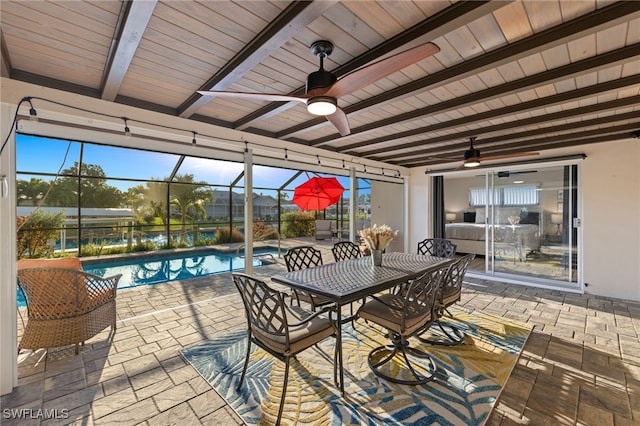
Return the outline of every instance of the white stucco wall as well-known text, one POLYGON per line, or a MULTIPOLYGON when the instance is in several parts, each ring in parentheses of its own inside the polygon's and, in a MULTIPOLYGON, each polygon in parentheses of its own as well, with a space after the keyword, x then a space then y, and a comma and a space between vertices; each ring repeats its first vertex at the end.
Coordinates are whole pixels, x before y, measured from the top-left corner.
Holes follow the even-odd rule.
POLYGON ((404 209, 403 205, 404 201, 403 188, 402 184, 396 184, 377 181, 371 181, 371 224, 381 225, 385 224, 389 226, 394 230, 399 230, 398 235, 388 246, 387 251, 398 252, 402 252, 405 238, 403 226, 404 220, 404 209))
POLYGON ((583 208, 582 220, 584 244, 584 280, 587 285, 585 291, 592 294, 640 301, 640 140, 629 139, 625 141, 605 143, 585 146, 584 152, 588 155, 582 166, 583 208))
POLYGON ((416 253, 418 242, 432 236, 432 227, 431 223, 432 219, 431 204, 431 189, 429 176, 425 175, 425 167, 411 169, 410 181, 409 198, 408 202, 409 206, 409 210, 408 214, 409 222, 408 227, 411 231, 408 237, 409 242, 408 246, 411 253, 416 253))

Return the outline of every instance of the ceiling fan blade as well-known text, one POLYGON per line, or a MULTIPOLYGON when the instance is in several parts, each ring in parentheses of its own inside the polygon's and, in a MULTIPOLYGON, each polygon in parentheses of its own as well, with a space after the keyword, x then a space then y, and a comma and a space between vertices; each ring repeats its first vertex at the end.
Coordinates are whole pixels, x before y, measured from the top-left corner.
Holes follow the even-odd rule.
POLYGON ((204 96, 221 97, 225 97, 239 99, 263 101, 275 101, 288 102, 292 101, 305 102, 309 96, 305 95, 300 96, 290 95, 275 94, 263 93, 239 92, 214 91, 198 91, 198 93, 204 96))
POLYGON ((337 106, 336 112, 330 115, 325 116, 329 122, 331 122, 338 131, 341 136, 348 136, 351 132, 350 127, 347 116, 341 108, 337 106))
POLYGON ((333 84, 325 94, 329 96, 338 98, 342 96, 353 92, 377 81, 391 74, 430 56, 440 51, 438 46, 430 42, 428 42, 386 58, 356 70, 342 78, 333 84))

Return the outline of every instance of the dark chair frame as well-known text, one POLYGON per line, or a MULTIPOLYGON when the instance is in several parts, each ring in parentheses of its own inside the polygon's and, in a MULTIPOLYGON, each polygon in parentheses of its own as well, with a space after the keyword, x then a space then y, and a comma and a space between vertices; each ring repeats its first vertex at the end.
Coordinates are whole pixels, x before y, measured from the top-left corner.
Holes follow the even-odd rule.
POLYGON ((337 262, 346 260, 351 259, 362 257, 362 253, 358 245, 350 241, 341 241, 334 244, 331 250, 335 261, 337 262))
POLYGON ((417 253, 420 254, 441 257, 451 258, 455 257, 457 246, 450 241, 446 239, 438 238, 428 238, 418 243, 417 248, 417 253))
MULTIPOLYGON (((283 256, 288 272, 303 269, 323 264, 322 253, 317 249, 311 246, 298 246, 289 249, 283 256)), ((320 307, 334 303, 325 298, 300 290, 293 290, 293 295, 299 304, 301 300, 310 304, 313 311, 320 307)))
POLYGON ((447 269, 443 277, 436 299, 435 307, 434 311, 435 315, 435 320, 438 326, 447 339, 443 340, 428 339, 422 336, 416 336, 422 341, 427 343, 451 346, 460 344, 464 342, 465 336, 464 332, 452 324, 445 323, 441 320, 446 313, 451 317, 453 316, 447 308, 460 301, 463 283, 466 272, 470 264, 475 257, 475 254, 468 254, 455 260, 447 269))
POLYGON ((358 317, 387 328, 390 345, 385 345, 374 348, 368 355, 368 363, 374 374, 391 382, 412 385, 424 384, 434 379, 436 371, 436 364, 429 354, 410 345, 409 338, 419 335, 427 331, 435 320, 434 310, 436 297, 441 284, 446 268, 440 268, 422 275, 409 283, 401 294, 385 294, 370 296, 373 300, 364 304, 358 311, 358 317), (414 379, 400 379, 384 373, 380 368, 400 355, 414 379), (414 369, 409 357, 416 357, 428 360, 428 374, 422 374, 414 369))
MULTIPOLYGON (((232 273, 233 281, 241 296, 245 310, 248 338, 246 355, 243 370, 239 381, 236 390, 240 390, 248 367, 252 342, 264 350, 285 363, 285 372, 276 425, 280 423, 283 410, 288 381, 290 359, 299 353, 315 345, 328 337, 335 337, 337 328, 331 318, 329 307, 315 312, 309 312, 299 307, 287 306, 284 300, 284 294, 270 287, 263 281, 243 273, 232 273), (325 319, 319 315, 329 313, 325 319)), ((337 382, 337 352, 334 348, 334 382, 337 382)))

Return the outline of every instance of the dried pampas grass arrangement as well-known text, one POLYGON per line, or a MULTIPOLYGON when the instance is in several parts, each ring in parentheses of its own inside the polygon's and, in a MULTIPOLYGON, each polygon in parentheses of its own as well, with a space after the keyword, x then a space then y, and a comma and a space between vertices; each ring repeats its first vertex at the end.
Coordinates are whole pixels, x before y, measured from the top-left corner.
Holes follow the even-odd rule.
POLYGON ((383 225, 379 226, 375 224, 370 228, 366 228, 359 231, 360 236, 365 242, 367 246, 371 250, 384 250, 394 238, 398 235, 398 230, 394 231, 387 225, 383 225))

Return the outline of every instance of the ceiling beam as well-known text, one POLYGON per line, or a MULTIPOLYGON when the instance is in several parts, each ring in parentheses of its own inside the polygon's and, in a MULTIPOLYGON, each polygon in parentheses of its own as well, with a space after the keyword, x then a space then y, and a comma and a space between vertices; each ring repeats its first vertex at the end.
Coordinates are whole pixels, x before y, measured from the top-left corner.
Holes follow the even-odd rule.
MULTIPOLYGON (((481 143, 474 142, 474 147, 483 153, 496 151, 501 153, 503 149, 521 149, 525 152, 530 146, 524 146, 527 137, 541 137, 535 141, 543 141, 550 134, 558 132, 577 131, 572 133, 566 133, 560 136, 556 135, 550 138, 576 139, 584 133, 582 129, 598 125, 635 119, 640 120, 638 111, 633 111, 628 113, 575 122, 505 135, 497 137, 482 139, 481 143), (514 141, 509 143, 497 143, 508 140, 514 141)), ((446 146, 444 150, 435 148, 419 151, 412 151, 405 156, 401 154, 393 157, 395 162, 420 162, 432 160, 442 162, 443 158, 434 158, 436 152, 438 156, 460 156, 462 151, 468 148, 469 142, 446 146)), ((596 129, 593 134, 606 134, 621 130, 632 130, 640 128, 640 121, 637 121, 606 128, 596 129)), ((376 158, 377 162, 386 160, 380 160, 376 158)))
MULTIPOLYGON (((360 133, 368 132, 380 127, 418 118, 425 116, 431 116, 508 95, 524 91, 542 85, 551 84, 575 76, 594 72, 620 64, 625 63, 630 59, 640 54, 640 44, 635 44, 560 67, 546 71, 517 80, 459 97, 385 119, 354 129, 352 133, 360 133)), ((424 128, 418 128, 392 135, 387 135, 372 139, 342 146, 340 150, 345 151, 364 146, 371 146, 375 144, 422 134, 424 128)), ((401 145, 402 148, 408 148, 419 145, 418 141, 401 145)))
MULTIPOLYGON (((516 114, 534 110, 594 96, 606 92, 621 89, 628 86, 636 84, 640 84, 640 74, 635 74, 627 77, 577 89, 516 104, 480 113, 422 127, 419 134, 457 128, 463 126, 482 121, 486 121, 504 116, 511 116, 516 114)), ((364 141, 348 146, 337 148, 336 151, 346 154, 357 155, 366 155, 366 153, 358 152, 353 150, 359 147, 369 146, 369 141, 364 141)), ((408 148, 421 143, 419 142, 414 142, 401 145, 395 145, 389 148, 384 152, 400 149, 397 147, 408 148)), ((389 136, 389 139, 394 139, 396 136, 389 136)), ((554 119, 552 114, 550 120, 554 119)))
POLYGON ((157 0, 134 0, 123 2, 115 29, 108 55, 102 85, 102 99, 111 101, 115 100, 132 60, 157 3, 157 0))
MULTIPOLYGON (((278 49, 323 14, 329 8, 335 4, 338 0, 329 0, 316 2, 300 1, 294 1, 273 21, 268 25, 213 76, 197 90, 205 91, 215 90, 220 91, 226 89, 278 49)), ((196 113, 197 110, 211 101, 213 97, 194 93, 177 108, 178 116, 187 118, 196 113)))
POLYGON ((0 73, 0 77, 10 78, 12 69, 9 56, 8 51, 2 30, 0 27, 0 56, 1 64, 0 73))
MULTIPOLYGON (((387 40, 355 58, 331 71, 338 78, 349 73, 398 49, 419 38, 427 40, 435 39, 471 22, 504 6, 513 0, 507 1, 461 1, 424 20, 405 31, 387 40)), ((248 128, 253 121, 269 118, 289 108, 297 103, 287 102, 276 102, 269 104, 238 120, 234 124, 234 128, 242 130, 248 128)), ((293 95, 300 95, 306 93, 304 85, 289 93, 293 95)), ((323 124, 327 121, 322 118, 315 120, 323 124)))
POLYGON ((358 152, 358 154, 381 161, 386 161, 390 159, 401 159, 405 157, 414 157, 418 155, 442 155, 454 150, 459 150, 468 146, 468 142, 461 142, 450 144, 434 146, 443 142, 456 141, 476 136, 510 130, 506 135, 484 138, 477 142, 478 146, 482 146, 487 143, 509 140, 557 131, 561 131, 594 125, 610 123, 614 121, 630 120, 638 117, 639 113, 635 111, 621 114, 609 115, 590 120, 585 120, 548 127, 525 131, 518 133, 513 133, 514 129, 536 125, 547 122, 563 120, 572 117, 582 117, 609 110, 619 109, 640 104, 640 95, 592 105, 554 112, 551 118, 546 115, 535 116, 520 120, 506 122, 481 128, 454 133, 422 140, 420 144, 407 151, 406 155, 396 152, 404 148, 394 147, 391 152, 388 147, 370 151, 358 152), (429 148, 417 150, 417 146, 432 146, 429 148), (378 156, 379 152, 387 154, 378 156))
MULTIPOLYGON (((553 27, 484 54, 435 73, 413 81, 407 84, 374 96, 344 108, 345 113, 350 114, 408 94, 415 91, 423 91, 494 68, 569 42, 604 29, 613 27, 629 19, 629 15, 640 16, 640 11, 635 1, 630 2, 617 2, 557 26, 553 27)), ((320 125, 326 124, 323 118, 308 121, 281 131, 275 135, 279 138, 320 125)), ((308 144, 313 146, 336 140, 340 136, 336 134, 309 141, 308 144)), ((367 130, 366 126, 362 130, 352 129, 351 135, 345 136, 341 140, 352 137, 367 130)), ((374 123, 369 126, 374 129, 378 123, 374 123)))
MULTIPOLYGON (((575 146, 580 146, 589 144, 623 140, 631 138, 630 132, 622 128, 614 129, 607 133, 602 133, 597 131, 576 133, 569 137, 564 138, 559 136, 529 141, 527 145, 521 149, 501 150, 493 152, 495 154, 506 154, 526 152, 534 150, 545 150, 563 148, 575 146)), ((399 166, 410 167, 430 166, 454 162, 457 160, 450 160, 442 161, 437 162, 433 161, 426 161, 413 163, 409 162, 405 162, 391 163, 399 166)), ((462 155, 459 161, 463 161, 462 155)), ((482 161, 482 154, 479 159, 482 161)))

